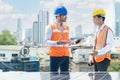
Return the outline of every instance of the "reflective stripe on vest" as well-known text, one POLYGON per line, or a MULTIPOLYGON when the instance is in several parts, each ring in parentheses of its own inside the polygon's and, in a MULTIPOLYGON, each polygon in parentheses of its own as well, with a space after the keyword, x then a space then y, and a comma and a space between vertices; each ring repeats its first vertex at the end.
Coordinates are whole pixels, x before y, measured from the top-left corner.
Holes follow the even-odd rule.
MULTIPOLYGON (((51 39, 52 41, 56 41, 61 40, 68 41, 69 37, 69 30, 68 26, 64 25, 62 26, 62 30, 61 32, 59 26, 55 23, 51 25, 52 30, 52 34, 51 39)), ((51 46, 50 49, 50 56, 57 56, 55 57, 64 56, 69 56, 69 51, 67 47, 63 46, 58 46, 60 47, 56 46, 51 46)))
MULTIPOLYGON (((98 36, 98 37, 95 38, 95 50, 99 50, 104 47, 106 46, 106 42, 108 31, 108 29, 111 29, 109 27, 105 26, 104 27, 100 32, 98 36)), ((104 60, 106 58, 110 60, 111 59, 110 56, 110 52, 112 51, 108 51, 106 54, 99 56, 94 56, 94 58, 96 62, 100 62, 104 60)))

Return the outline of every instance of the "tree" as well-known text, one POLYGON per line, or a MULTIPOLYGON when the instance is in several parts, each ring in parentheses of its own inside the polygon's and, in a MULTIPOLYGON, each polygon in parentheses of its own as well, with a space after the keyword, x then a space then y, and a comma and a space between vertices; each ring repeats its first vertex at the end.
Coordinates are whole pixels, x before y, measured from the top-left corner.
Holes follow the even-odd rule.
POLYGON ((112 72, 110 71, 114 72, 112 71, 116 72, 120 72, 120 62, 118 61, 111 61, 111 63, 108 69, 108 71, 112 72))
POLYGON ((8 30, 4 30, 3 30, 1 35, 0 33, 0 45, 17 45, 17 40, 15 36, 11 34, 8 30))

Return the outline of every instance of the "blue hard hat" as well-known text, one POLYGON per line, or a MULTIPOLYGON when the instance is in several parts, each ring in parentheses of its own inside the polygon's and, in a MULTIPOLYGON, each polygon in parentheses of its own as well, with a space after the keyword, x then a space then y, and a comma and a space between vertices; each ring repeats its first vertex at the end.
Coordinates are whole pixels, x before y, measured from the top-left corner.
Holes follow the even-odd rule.
POLYGON ((54 14, 56 15, 60 14, 67 15, 67 9, 63 6, 59 6, 55 9, 54 14))

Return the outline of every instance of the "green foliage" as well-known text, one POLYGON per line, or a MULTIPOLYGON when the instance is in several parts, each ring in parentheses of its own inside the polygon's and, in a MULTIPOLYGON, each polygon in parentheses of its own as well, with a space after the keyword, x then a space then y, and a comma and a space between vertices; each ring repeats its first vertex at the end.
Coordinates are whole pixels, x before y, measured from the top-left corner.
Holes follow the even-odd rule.
POLYGON ((115 72, 120 72, 120 62, 118 61, 111 61, 111 63, 108 69, 109 72, 112 72, 110 71, 115 72))
POLYGON ((17 41, 15 36, 11 34, 8 30, 4 30, 3 30, 1 35, 0 33, 0 45, 17 45, 17 41))

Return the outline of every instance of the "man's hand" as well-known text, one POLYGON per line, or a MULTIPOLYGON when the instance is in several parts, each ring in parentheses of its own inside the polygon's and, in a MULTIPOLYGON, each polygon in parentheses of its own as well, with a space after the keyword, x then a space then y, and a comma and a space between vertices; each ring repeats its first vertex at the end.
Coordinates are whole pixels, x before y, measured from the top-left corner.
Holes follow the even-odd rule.
POLYGON ((94 57, 90 55, 89 57, 88 66, 92 66, 94 62, 93 58, 94 57))
POLYGON ((70 47, 70 45, 74 45, 74 42, 70 41, 67 42, 67 43, 70 47))
POLYGON ((90 52, 90 55, 94 56, 98 54, 98 51, 94 50, 95 51, 90 52))

